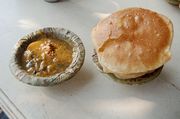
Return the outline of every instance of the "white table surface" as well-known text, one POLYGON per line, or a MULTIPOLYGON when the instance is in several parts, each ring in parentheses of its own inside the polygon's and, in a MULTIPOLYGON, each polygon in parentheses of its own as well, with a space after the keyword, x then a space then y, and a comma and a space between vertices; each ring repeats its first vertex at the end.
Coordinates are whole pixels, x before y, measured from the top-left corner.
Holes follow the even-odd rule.
POLYGON ((0 79, 0 99, 1 106, 11 113, 12 118, 43 119, 180 119, 180 49, 180 9, 170 5, 164 0, 62 0, 62 2, 56 3, 47 3, 42 0, 1 0, 0 3, 0 79), (172 46, 172 60, 166 64, 160 76, 155 80, 146 84, 138 86, 130 86, 119 84, 105 77, 97 71, 91 60, 91 58, 93 47, 90 36, 91 28, 97 23, 99 19, 104 17, 113 12, 122 8, 131 7, 135 6, 148 8, 154 10, 167 16, 171 19, 174 25, 174 40, 172 46), (85 62, 80 72, 71 80, 59 85, 52 87, 35 87, 24 84, 15 79, 9 69, 9 61, 14 44, 23 36, 37 29, 48 26, 55 27, 63 27, 69 29, 79 35, 84 43, 86 50, 86 55, 85 62))

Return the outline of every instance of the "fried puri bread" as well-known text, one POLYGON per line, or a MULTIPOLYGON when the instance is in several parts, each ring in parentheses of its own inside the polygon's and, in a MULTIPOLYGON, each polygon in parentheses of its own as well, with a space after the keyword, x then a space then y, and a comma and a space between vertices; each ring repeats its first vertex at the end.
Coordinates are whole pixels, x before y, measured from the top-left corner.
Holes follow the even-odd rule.
POLYGON ((166 63, 171 57, 170 48, 172 40, 173 34, 173 26, 171 21, 165 16, 147 9, 141 8, 126 8, 128 9, 121 10, 114 13, 108 17, 102 20, 93 28, 92 33, 92 38, 98 57, 99 62, 102 66, 105 73, 112 73, 116 76, 123 79, 134 78, 141 76, 147 73, 151 73, 152 72, 166 63))

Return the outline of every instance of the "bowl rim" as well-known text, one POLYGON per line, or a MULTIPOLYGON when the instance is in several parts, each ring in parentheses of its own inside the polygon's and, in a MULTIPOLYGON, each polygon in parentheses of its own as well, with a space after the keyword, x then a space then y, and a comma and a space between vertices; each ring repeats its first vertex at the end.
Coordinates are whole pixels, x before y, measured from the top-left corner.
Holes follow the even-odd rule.
POLYGON ((29 34, 23 37, 18 41, 13 49, 12 55, 11 57, 9 66, 12 74, 19 80, 24 83, 35 86, 46 86, 58 84, 66 80, 68 80, 72 78, 81 68, 84 62, 85 56, 85 49, 83 44, 81 40, 76 34, 71 31, 64 28, 58 27, 45 27, 29 34), (73 47, 73 58, 71 64, 67 67, 65 71, 61 72, 58 73, 51 76, 43 77, 32 75, 27 73, 22 67, 19 63, 18 57, 19 53, 21 56, 23 52, 24 54, 25 49, 21 48, 25 45, 26 42, 27 46, 26 47, 31 43, 34 41, 38 40, 40 39, 36 39, 36 36, 39 35, 41 36, 41 34, 46 34, 55 35, 58 39, 66 41, 69 44, 73 47), (19 52, 21 51, 22 53, 19 52))

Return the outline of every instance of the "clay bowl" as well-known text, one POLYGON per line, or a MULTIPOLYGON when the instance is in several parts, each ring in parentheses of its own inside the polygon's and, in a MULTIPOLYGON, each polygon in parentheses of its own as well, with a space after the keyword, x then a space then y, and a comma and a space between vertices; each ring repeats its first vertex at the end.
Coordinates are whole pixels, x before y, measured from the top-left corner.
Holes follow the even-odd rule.
POLYGON ((83 64, 85 56, 85 50, 83 44, 81 40, 77 35, 70 31, 66 29, 62 28, 44 28, 37 31, 27 35, 20 39, 16 45, 15 46, 13 50, 12 56, 10 62, 10 69, 13 75, 20 81, 24 83, 29 84, 35 86, 50 86, 61 83, 64 81, 71 79, 80 69, 83 64), (46 77, 42 77, 28 74, 23 68, 21 62, 20 63, 23 54, 29 44, 34 41, 38 40, 38 38, 42 36, 51 37, 55 38, 59 40, 63 40, 69 44, 73 49, 72 60, 71 64, 62 72, 58 72, 58 73, 51 76, 46 77))

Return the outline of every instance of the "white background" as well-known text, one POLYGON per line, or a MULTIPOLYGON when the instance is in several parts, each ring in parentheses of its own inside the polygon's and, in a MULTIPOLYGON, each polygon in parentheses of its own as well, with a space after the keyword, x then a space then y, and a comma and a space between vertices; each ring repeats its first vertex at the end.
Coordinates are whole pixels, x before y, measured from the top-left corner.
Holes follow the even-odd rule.
POLYGON ((1 0, 0 3, 0 78, 0 87, 21 112, 29 119, 117 119, 180 119, 180 50, 180 9, 170 5, 164 0, 63 0, 58 3, 47 3, 42 0, 1 0), (142 7, 151 9, 167 16, 171 19, 174 25, 174 38, 171 51, 172 51, 172 59, 165 66, 160 76, 155 80, 146 84, 138 86, 130 86, 119 84, 109 79, 97 71, 91 60, 93 45, 91 41, 90 34, 91 30, 100 19, 117 10, 128 7, 142 7), (15 79, 15 78, 11 73, 8 67, 12 49, 15 44, 20 38, 29 33, 43 27, 50 27, 64 27, 76 33, 82 40, 86 49, 86 56, 84 65, 78 74, 71 80, 59 85, 52 87, 35 87, 24 84, 15 79))

